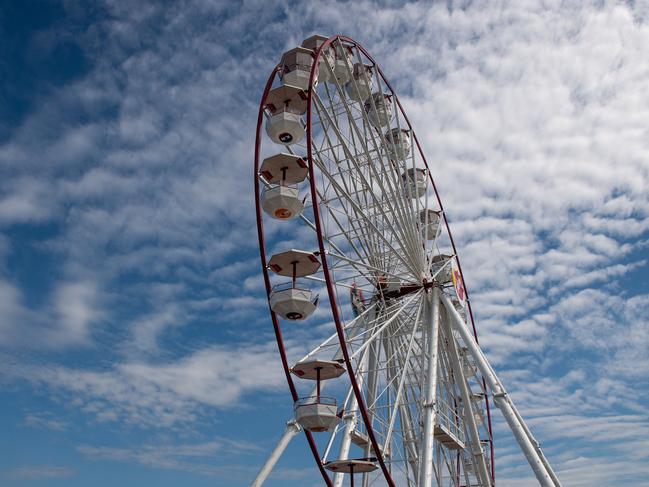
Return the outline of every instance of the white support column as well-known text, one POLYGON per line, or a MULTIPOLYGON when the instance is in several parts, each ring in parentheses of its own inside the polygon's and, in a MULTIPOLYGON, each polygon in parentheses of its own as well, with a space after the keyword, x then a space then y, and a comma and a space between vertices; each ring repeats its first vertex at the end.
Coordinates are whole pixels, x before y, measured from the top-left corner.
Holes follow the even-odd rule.
MULTIPOLYGON (((356 427, 357 421, 356 412, 357 404, 355 395, 353 395, 349 409, 343 417, 345 424, 345 430, 341 442, 338 459, 348 459, 351 443, 351 434, 356 427)), ((335 487, 342 487, 345 477, 345 473, 338 472, 334 474, 333 482, 335 487)))
POLYGON ((475 419, 470 389, 465 376, 463 367, 448 319, 442 320, 444 328, 444 333, 447 339, 448 345, 448 356, 456 383, 459 387, 462 400, 462 408, 464 413, 463 422, 465 424, 471 446, 472 460, 475 466, 475 473, 480 486, 488 487, 492 487, 492 479, 486 461, 485 453, 482 446, 477 424, 475 419))
MULTIPOLYGON (((366 404, 368 408, 368 415, 370 419, 370 424, 374 423, 372 410, 372 406, 375 402, 378 382, 378 369, 379 357, 383 332, 382 332, 373 340, 368 349, 368 364, 367 373, 366 404)), ((370 478, 369 473, 362 473, 362 487, 369 487, 370 478)), ((364 457, 370 457, 372 451, 370 442, 364 447, 364 457)))
POLYGON ((290 442, 302 429, 298 423, 294 420, 289 420, 286 424, 286 429, 275 448, 253 482, 251 483, 250 487, 261 487, 271 472, 275 465, 290 442))
POLYGON ((543 455, 538 444, 525 424, 504 387, 496 375, 466 324, 448 298, 442 294, 442 300, 451 320, 452 325, 462 338, 491 391, 496 405, 501 411, 521 448, 537 479, 542 487, 561 487, 556 475, 543 455))
MULTIPOLYGON (((351 436, 357 425, 358 420, 356 411, 358 407, 357 397, 351 392, 350 404, 346 409, 343 419, 345 424, 345 428, 340 445, 338 460, 348 458, 351 445, 351 436)), ((360 364, 357 370, 357 376, 360 384, 363 380, 363 372, 367 369, 368 353, 363 353, 360 364)), ((334 473, 333 481, 334 487, 342 487, 345 478, 345 474, 341 472, 334 473)), ((356 324, 351 334, 354 337, 356 332, 362 328, 367 327, 366 316, 356 324)), ((336 360, 342 357, 342 352, 340 348, 334 358, 336 360)), ((377 313, 375 308, 374 313, 377 313)))
POLYGON ((520 422, 526 431, 527 435, 531 438, 533 444, 540 458, 549 474, 554 482, 556 486, 560 487, 561 485, 559 480, 556 474, 552 468, 540 447, 540 445, 533 436, 531 432, 521 416, 518 410, 514 406, 514 412, 518 418, 520 422))
POLYGON ((433 457, 434 431, 436 411, 437 366, 438 362, 439 307, 439 291, 436 286, 426 295, 424 323, 429 326, 427 348, 428 362, 423 408, 425 412, 420 452, 420 466, 418 487, 431 487, 433 482, 433 457))

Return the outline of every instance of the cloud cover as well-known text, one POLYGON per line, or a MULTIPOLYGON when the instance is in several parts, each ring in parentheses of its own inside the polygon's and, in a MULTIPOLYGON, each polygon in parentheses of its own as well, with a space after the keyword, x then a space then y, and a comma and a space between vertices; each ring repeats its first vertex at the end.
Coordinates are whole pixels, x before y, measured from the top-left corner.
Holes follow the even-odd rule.
MULTIPOLYGON (((457 239, 482 342, 540 437, 570 479, 565 485, 592 485, 587 473, 594 462, 630 472, 628 478, 600 477, 599 485, 631 485, 642 473, 649 449, 642 440, 649 416, 641 401, 626 393, 636 380, 641 398, 646 399, 649 334, 646 270, 649 221, 649 55, 648 5, 642 4, 567 2, 344 3, 182 2, 171 4, 103 2, 97 21, 76 38, 92 69, 46 94, 0 144, 0 270, 0 340, 11 365, 3 374, 78 400, 71 407, 100 422, 122 421, 145 428, 185 426, 212 413, 227 419, 230 409, 255 393, 281 396, 284 387, 280 373, 260 373, 266 364, 277 365, 261 290, 252 284, 259 279, 252 209, 252 141, 257 104, 266 75, 283 52, 314 32, 347 34, 361 41, 381 64, 400 97, 425 149, 457 239), (46 287, 38 292, 14 262, 22 246, 45 270, 46 287), (604 424, 630 434, 610 437, 605 456, 593 451, 591 432, 604 424)), ((508 437, 502 436, 503 485, 531 482, 508 437)))

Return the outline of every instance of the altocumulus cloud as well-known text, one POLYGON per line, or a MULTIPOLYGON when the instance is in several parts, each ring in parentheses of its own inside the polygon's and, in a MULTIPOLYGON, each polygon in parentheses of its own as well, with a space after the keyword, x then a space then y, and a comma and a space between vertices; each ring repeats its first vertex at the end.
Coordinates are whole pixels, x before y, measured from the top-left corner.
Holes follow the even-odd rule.
MULTIPOLYGON (((527 2, 374 3, 370 2, 183 2, 163 6, 154 2, 103 2, 91 27, 75 38, 91 66, 84 74, 38 97, 33 109, 1 139, 0 153, 0 328, 5 378, 49 391, 57 401, 73 398, 68 409, 88 421, 133 426, 150 432, 198 423, 213 414, 222 420, 257 392, 280 401, 283 384, 259 286, 252 206, 251 155, 256 106, 266 74, 282 52, 314 32, 347 34, 361 41, 383 65, 422 141, 457 238, 483 343, 568 485, 634 485, 647 474, 647 384, 649 333, 647 317, 647 236, 649 229, 649 5, 645 2, 527 2), (11 262, 24 254, 45 266, 41 276, 48 284, 35 291, 11 262), (607 445, 597 439, 605 431, 607 445)), ((196 440, 186 456, 143 440, 140 449, 85 444, 77 450, 85 456, 211 475, 227 472, 243 486, 251 473, 234 458, 212 469, 202 461, 224 445, 196 440)), ((499 433, 497 467, 503 486, 535 485, 508 435, 499 433)), ((261 412, 263 406, 248 403, 252 411, 261 412)))

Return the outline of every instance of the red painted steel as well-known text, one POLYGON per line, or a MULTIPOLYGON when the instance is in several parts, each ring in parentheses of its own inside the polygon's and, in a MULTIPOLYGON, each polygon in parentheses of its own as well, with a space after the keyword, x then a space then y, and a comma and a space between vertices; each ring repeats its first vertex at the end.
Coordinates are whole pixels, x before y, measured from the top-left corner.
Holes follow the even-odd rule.
MULTIPOLYGON (((263 123, 264 111, 264 103, 279 69, 279 64, 273 71, 267 81, 261 100, 258 115, 255 146, 254 167, 255 209, 256 209, 257 225, 261 261, 266 291, 268 300, 270 299, 271 287, 267 264, 260 195, 259 172, 259 160, 261 145, 261 128, 263 123)), ((292 397, 294 402, 298 400, 298 395, 292 378, 290 373, 290 369, 287 358, 280 326, 276 315, 270 307, 270 300, 269 302, 269 309, 277 342, 282 364, 292 397)), ((311 432, 304 430, 311 451, 316 461, 323 479, 328 487, 333 487, 333 484, 322 463, 320 455, 311 432)))
MULTIPOLYGON (((377 63, 362 45, 347 36, 336 35, 329 38, 321 45, 315 56, 310 75, 309 89, 307 93, 307 117, 306 124, 307 156, 314 221, 320 249, 320 255, 326 255, 316 188, 312 149, 312 94, 314 81, 317 77, 319 60, 325 49, 337 40, 354 46, 371 61, 394 98, 401 114, 412 133, 419 153, 426 168, 440 209, 443 215, 444 221, 458 266, 466 295, 466 300, 474 336, 478 340, 476 328, 467 286, 463 274, 460 260, 438 190, 416 134, 394 90, 377 63)), ((343 327, 340 318, 336 296, 328 265, 327 258, 322 258, 322 267, 326 282, 329 299, 338 337, 352 387, 357 400, 367 433, 385 478, 390 487, 396 486, 386 465, 374 432, 348 352, 343 327)), ((261 145, 261 131, 265 99, 280 68, 276 66, 268 80, 260 103, 257 126, 255 148, 255 199, 261 261, 268 298, 270 296, 271 288, 266 259, 259 182, 259 156, 261 145)), ((291 376, 278 319, 268 304, 286 378, 294 401, 298 400, 296 388, 291 376)), ((327 486, 332 487, 332 483, 322 464, 317 448, 311 434, 305 431, 312 452, 327 486)), ((490 438, 490 448, 492 479, 495 485, 495 465, 492 427, 489 400, 485 394, 485 400, 490 438)))
POLYGON ((343 326, 341 322, 334 288, 329 270, 323 236, 316 186, 312 148, 312 101, 313 87, 318 71, 319 59, 326 48, 335 40, 343 37, 335 36, 330 38, 321 45, 316 54, 311 70, 309 82, 309 89, 307 95, 307 116, 306 125, 307 155, 314 219, 319 245, 323 271, 325 278, 329 299, 338 337, 350 380, 367 433, 385 478, 390 487, 396 487, 384 459, 372 427, 368 412, 357 381, 355 377, 355 372, 347 349, 343 326))

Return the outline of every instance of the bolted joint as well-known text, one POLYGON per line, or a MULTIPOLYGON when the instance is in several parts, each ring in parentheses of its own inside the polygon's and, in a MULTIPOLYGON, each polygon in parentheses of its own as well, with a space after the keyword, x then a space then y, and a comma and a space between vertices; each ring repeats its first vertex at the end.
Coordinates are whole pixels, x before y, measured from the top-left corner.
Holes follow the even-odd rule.
POLYGON ((356 419, 356 415, 355 412, 350 411, 345 414, 343 414, 342 419, 347 421, 348 420, 354 420, 356 419))
POLYGON ((302 428, 297 422, 294 418, 286 422, 286 429, 287 431, 291 431, 295 433, 299 433, 302 429, 302 428))

